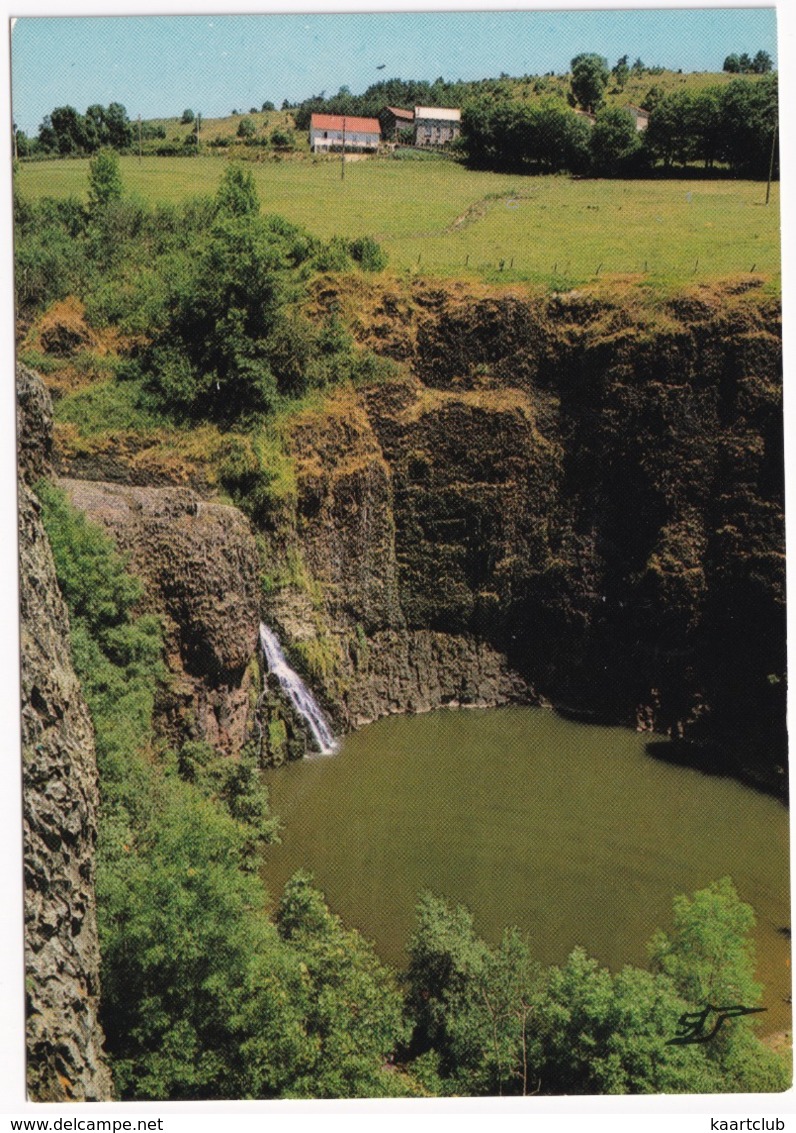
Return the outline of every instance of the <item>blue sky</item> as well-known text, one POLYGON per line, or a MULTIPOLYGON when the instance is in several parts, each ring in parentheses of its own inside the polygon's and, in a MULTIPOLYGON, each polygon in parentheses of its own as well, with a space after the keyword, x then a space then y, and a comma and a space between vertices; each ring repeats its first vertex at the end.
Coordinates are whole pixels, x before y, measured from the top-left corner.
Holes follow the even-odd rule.
POLYGON ((567 71, 570 59, 581 51, 597 51, 613 64, 621 54, 684 71, 719 70, 728 52, 767 50, 776 60, 776 21, 773 8, 708 8, 675 10, 499 11, 252 15, 20 17, 12 32, 12 83, 14 119, 30 135, 53 106, 71 104, 82 112, 92 103, 122 102, 131 117, 174 116, 188 106, 210 118, 260 106, 265 99, 296 101, 317 92, 334 93, 344 84, 357 94, 382 77, 461 79, 567 71))

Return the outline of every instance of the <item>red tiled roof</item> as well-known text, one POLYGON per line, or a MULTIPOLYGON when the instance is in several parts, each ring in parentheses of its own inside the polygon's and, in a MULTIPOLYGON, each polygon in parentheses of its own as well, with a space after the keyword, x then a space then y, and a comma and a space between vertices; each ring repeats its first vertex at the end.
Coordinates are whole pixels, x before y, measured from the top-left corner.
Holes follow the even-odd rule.
POLYGON ((311 114, 311 128, 322 129, 342 130, 345 124, 345 131, 380 134, 381 128, 378 119, 349 116, 320 114, 311 114))
POLYGON ((385 108, 396 117, 410 121, 414 121, 414 112, 409 110, 389 106, 385 108))

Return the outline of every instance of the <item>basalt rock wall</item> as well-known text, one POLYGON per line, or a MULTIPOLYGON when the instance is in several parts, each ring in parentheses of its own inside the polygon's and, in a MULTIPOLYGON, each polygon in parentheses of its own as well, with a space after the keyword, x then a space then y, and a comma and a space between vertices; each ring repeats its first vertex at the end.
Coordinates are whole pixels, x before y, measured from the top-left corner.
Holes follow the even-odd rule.
POLYGON ((27 1059, 27 1086, 31 1100, 52 1102, 106 1100, 112 1096, 111 1078, 103 1054, 104 1039, 98 1017, 100 987, 94 875, 98 791, 93 729, 71 658, 68 614, 58 588, 51 550, 41 521, 39 504, 29 485, 49 471, 49 397, 37 377, 23 367, 18 370, 20 458, 19 511, 24 859, 27 1059))
MULTIPOLYGON (((783 455, 779 305, 746 281, 650 304, 577 293, 535 301, 515 294, 470 294, 458 287, 375 290, 349 312, 362 344, 401 361, 397 376, 332 394, 325 407, 297 415, 288 442, 296 473, 295 537, 323 597, 310 611, 288 587, 273 604, 275 618, 298 638, 326 640, 326 651, 306 650, 307 669, 346 723, 360 719, 360 689, 370 680, 384 634, 431 632, 488 645, 524 678, 526 698, 543 697, 583 718, 626 723, 689 741, 680 756, 783 790, 785 677, 783 455)), ((378 696, 367 696, 374 715, 378 696)), ((346 294, 333 298, 345 310, 346 294)))
MULTIPOLYGON (((69 486, 75 500, 112 527, 144 575, 172 555, 175 565, 151 580, 172 626, 172 669, 200 682, 208 708, 188 698, 209 739, 243 734, 241 652, 233 662, 209 640, 194 649, 195 603, 177 595, 183 572, 201 589, 206 568, 212 591, 246 593, 242 606, 217 608, 219 624, 237 618, 242 652, 255 650, 257 614, 276 625, 291 660, 309 680, 343 730, 392 711, 455 703, 550 702, 585 719, 624 723, 686 741, 677 756, 784 790, 785 736, 784 509, 780 306, 754 278, 649 299, 632 286, 543 297, 462 283, 362 281, 321 279, 310 301, 321 315, 333 311, 351 327, 360 345, 394 364, 394 372, 341 388, 282 422, 282 438, 293 487, 257 509, 264 588, 259 600, 243 579, 256 573, 253 550, 215 576, 210 555, 198 550, 211 504, 166 487, 69 486), (87 502, 87 494, 125 500, 128 518, 116 525, 117 504, 87 502)), ((226 539, 239 544, 234 509, 220 509, 211 542, 224 563, 226 539)), ((116 478, 133 483, 142 470, 131 467, 116 478)))

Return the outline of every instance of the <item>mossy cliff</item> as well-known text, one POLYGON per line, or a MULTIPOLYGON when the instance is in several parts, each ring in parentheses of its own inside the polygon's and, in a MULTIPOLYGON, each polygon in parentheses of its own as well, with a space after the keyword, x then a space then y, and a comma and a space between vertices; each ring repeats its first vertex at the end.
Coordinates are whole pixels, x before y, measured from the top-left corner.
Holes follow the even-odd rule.
MULTIPOLYGON (((272 518, 269 555, 277 563, 288 546, 305 568, 299 579, 286 572, 268 604, 344 725, 400 708, 395 641, 408 642, 407 665, 429 632, 466 651, 431 664, 431 683, 453 668, 466 686, 425 697, 426 704, 470 698, 472 647, 489 648, 527 682, 524 696, 545 698, 587 718, 622 722, 690 741, 681 757, 783 789, 785 678, 783 471, 779 305, 751 286, 696 289, 655 305, 625 296, 577 293, 534 301, 513 292, 474 294, 458 287, 377 288, 352 296, 328 286, 318 293, 318 304, 346 311, 360 342, 398 360, 396 377, 335 392, 322 405, 295 415, 283 432, 295 474, 295 491, 272 518)), ((472 699, 493 702, 524 693, 502 668, 472 699)))
MULTIPOLYGON (((235 751, 249 728, 257 683, 236 647, 234 665, 224 659, 236 623, 242 652, 256 649, 256 617, 274 623, 294 664, 310 679, 340 728, 355 727, 382 714, 452 703, 494 704, 516 699, 547 701, 589 719, 621 722, 684 740, 674 755, 785 791, 785 673, 783 455, 780 303, 753 277, 660 297, 628 284, 541 297, 471 284, 365 278, 360 275, 317 279, 306 307, 311 317, 340 319, 363 347, 382 359, 368 379, 330 389, 277 421, 268 438, 237 438, 247 476, 236 475, 236 499, 254 520, 250 529, 234 509, 218 510, 212 554, 202 549, 213 494, 225 473, 195 454, 179 478, 196 488, 176 519, 163 502, 141 505, 150 519, 124 543, 143 572, 159 572, 180 680, 191 672, 190 714, 203 718, 197 731, 235 751), (206 629, 222 651, 194 649, 198 608, 213 606, 212 590, 240 592, 241 600, 219 605, 206 629), (197 584, 198 606, 177 593, 197 584), (260 596, 248 584, 255 570, 263 576, 260 596), (161 531, 155 554, 143 529, 161 531), (217 578, 201 564, 222 561, 217 578), (168 541, 171 522, 186 538, 168 541)), ((126 492, 166 493, 170 458, 127 459, 123 443, 109 456, 95 444, 88 469, 60 440, 56 466, 66 475, 124 482, 126 492)), ((281 760, 297 748, 282 737, 286 726, 265 723, 264 757, 281 760)), ((104 505, 87 509, 113 527, 104 505)), ((97 490, 70 488, 75 502, 97 490)))

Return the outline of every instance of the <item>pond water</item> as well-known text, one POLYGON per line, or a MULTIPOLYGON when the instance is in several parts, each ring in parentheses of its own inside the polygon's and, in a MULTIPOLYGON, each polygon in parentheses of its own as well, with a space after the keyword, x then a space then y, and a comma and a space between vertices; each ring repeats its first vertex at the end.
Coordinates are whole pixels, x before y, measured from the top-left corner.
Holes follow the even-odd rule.
POLYGON ((655 760, 645 753, 646 738, 629 730, 574 723, 542 708, 513 707, 490 710, 442 710, 425 715, 387 718, 346 737, 337 755, 311 758, 267 773, 272 809, 284 820, 283 844, 268 849, 264 880, 275 896, 297 867, 310 868, 334 911, 374 941, 381 958, 402 967, 418 892, 425 888, 471 908, 479 934, 496 944, 504 926, 515 924, 530 935, 536 957, 545 964, 561 962, 577 943, 611 969, 646 962, 645 944, 656 928, 670 928, 672 899, 728 874, 757 914, 758 975, 766 988, 762 1031, 778 1031, 790 1025, 789 939, 788 813, 783 804, 734 782, 655 760))

